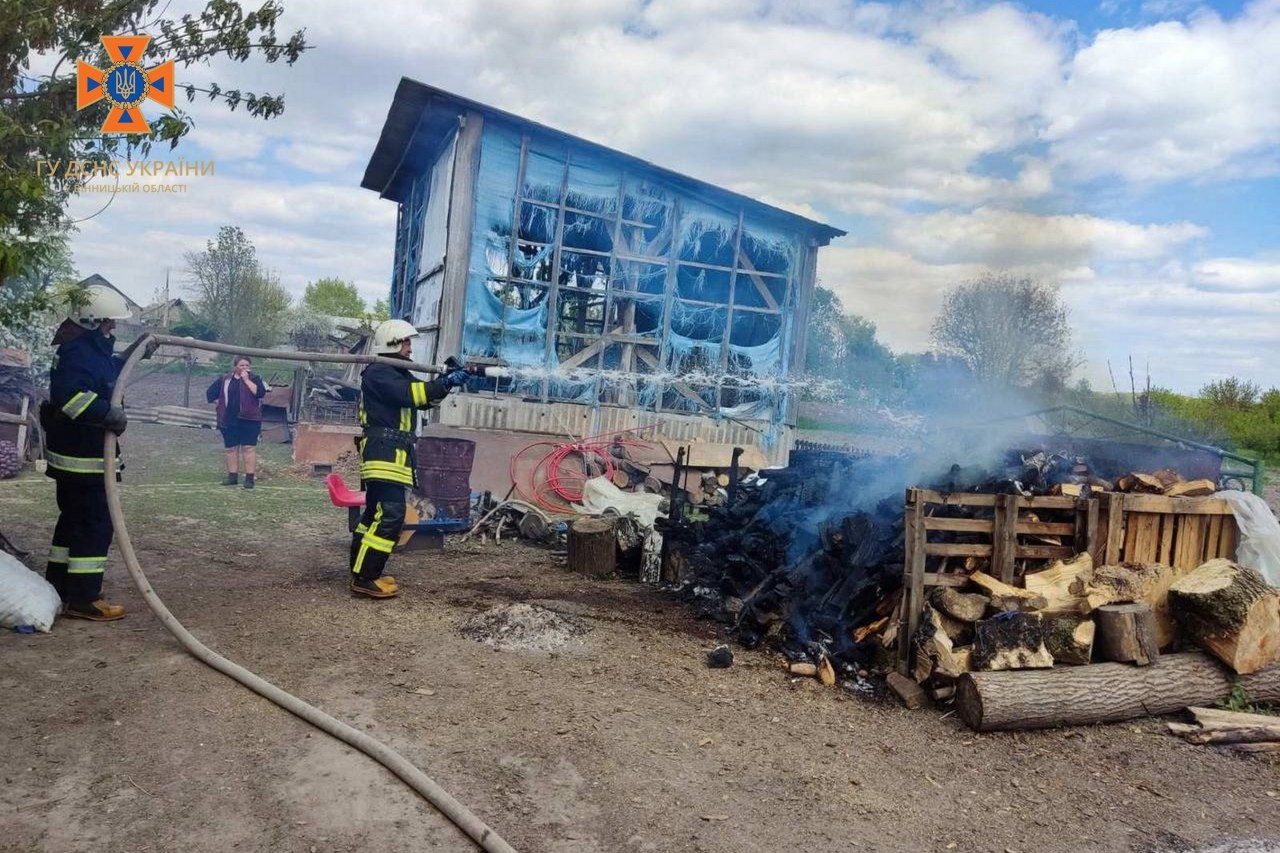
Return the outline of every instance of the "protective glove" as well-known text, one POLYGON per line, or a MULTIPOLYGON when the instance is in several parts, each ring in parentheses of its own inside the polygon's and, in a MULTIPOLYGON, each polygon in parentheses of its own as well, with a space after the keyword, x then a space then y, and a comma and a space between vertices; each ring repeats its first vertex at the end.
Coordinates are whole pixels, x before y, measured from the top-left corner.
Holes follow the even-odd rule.
POLYGON ((120 358, 127 361, 137 347, 145 343, 143 355, 144 360, 148 359, 159 349, 160 345, 153 335, 147 335, 135 341, 120 355, 120 358))
POLYGON ((112 404, 102 422, 103 428, 109 430, 117 435, 123 434, 127 427, 127 417, 123 408, 112 404))
POLYGON ((469 377, 469 373, 464 368, 457 368, 444 375, 443 380, 444 385, 449 389, 457 388, 465 386, 469 377))

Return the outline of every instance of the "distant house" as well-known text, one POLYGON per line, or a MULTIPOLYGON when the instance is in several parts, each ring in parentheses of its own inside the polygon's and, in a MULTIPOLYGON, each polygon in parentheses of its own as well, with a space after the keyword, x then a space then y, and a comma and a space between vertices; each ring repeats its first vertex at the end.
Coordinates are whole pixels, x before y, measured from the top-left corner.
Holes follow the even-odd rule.
POLYGON ((148 306, 141 311, 141 321, 147 328, 155 330, 167 330, 184 323, 191 314, 191 310, 185 301, 180 298, 174 298, 164 301, 158 302, 148 306))
POLYGON ((135 337, 144 329, 142 317, 144 309, 138 303, 100 274, 96 273, 79 282, 77 286, 84 287, 95 285, 104 286, 114 291, 123 298, 130 313, 130 317, 126 320, 116 321, 117 337, 124 339, 135 337))

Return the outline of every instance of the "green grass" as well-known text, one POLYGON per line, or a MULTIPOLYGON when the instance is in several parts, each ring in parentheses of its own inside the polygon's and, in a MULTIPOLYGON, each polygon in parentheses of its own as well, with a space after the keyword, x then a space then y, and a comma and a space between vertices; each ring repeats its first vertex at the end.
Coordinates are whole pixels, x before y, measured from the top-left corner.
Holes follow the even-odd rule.
POLYGON ((1221 709, 1239 713, 1259 714, 1280 716, 1280 707, 1267 703, 1254 703, 1242 686, 1237 683, 1233 687, 1230 696, 1215 703, 1216 707, 1221 709))

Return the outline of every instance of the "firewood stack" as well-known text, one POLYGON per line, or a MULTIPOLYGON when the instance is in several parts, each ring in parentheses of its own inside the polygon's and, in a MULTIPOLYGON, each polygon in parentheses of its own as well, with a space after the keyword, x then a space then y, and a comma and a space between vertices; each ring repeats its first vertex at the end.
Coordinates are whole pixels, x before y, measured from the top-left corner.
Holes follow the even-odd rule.
MULTIPOLYGON (((1092 715, 1090 685, 1124 680, 1115 670, 1094 680, 1082 671, 1078 677, 1059 670, 1108 661, 1131 665, 1133 690, 1174 690, 1172 678, 1138 676, 1138 668, 1155 666, 1165 652, 1193 645, 1201 647, 1237 676, 1254 676, 1256 684, 1270 695, 1280 688, 1280 590, 1268 586, 1257 572, 1224 559, 1211 560, 1190 571, 1152 563, 1095 567, 1086 553, 1025 576, 1025 587, 1016 587, 975 571, 966 587, 939 587, 931 591, 918 633, 912 639, 915 652, 914 679, 936 702, 955 698, 960 716, 976 728, 1015 728, 1122 718, 1092 715), (1060 709, 1045 711, 1045 690, 1063 703, 1060 709), (1014 670, 1051 670, 1043 676, 1021 675, 1014 670)), ((1186 661, 1176 690, 1205 690, 1204 702, 1218 700, 1224 680, 1209 662, 1186 661)), ((1170 696, 1151 695, 1146 707, 1165 707, 1170 696)), ((1134 704, 1141 714, 1143 696, 1136 696, 1134 704)), ((912 699, 895 686, 905 703, 912 699)))

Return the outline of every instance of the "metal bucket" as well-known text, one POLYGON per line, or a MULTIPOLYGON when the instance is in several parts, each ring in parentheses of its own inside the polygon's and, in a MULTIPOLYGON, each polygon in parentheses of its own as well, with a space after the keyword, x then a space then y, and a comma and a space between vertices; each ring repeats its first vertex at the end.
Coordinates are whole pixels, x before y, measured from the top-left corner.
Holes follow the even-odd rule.
POLYGON ((418 493, 428 500, 444 518, 467 520, 470 514, 470 476, 474 462, 475 442, 470 440, 440 437, 421 437, 416 441, 415 449, 417 469, 418 493))

